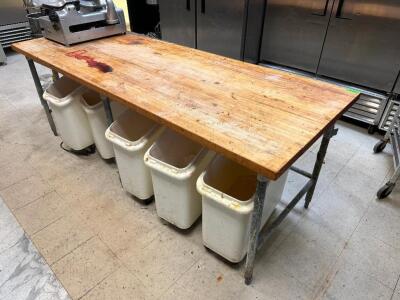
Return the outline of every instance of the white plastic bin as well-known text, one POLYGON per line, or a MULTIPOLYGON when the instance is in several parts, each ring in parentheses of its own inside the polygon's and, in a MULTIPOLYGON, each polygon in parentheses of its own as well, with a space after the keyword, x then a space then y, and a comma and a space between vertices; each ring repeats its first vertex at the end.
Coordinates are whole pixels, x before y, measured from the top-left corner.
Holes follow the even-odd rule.
POLYGON ((162 135, 145 154, 144 159, 146 165, 150 167, 154 191, 157 212, 158 216, 167 221, 182 229, 187 229, 194 223, 201 214, 202 209, 201 202, 201 197, 196 190, 196 181, 198 177, 204 170, 215 154, 200 145, 170 130, 166 130, 162 135))
POLYGON ((48 103, 52 111, 52 113, 57 130, 61 138, 66 145, 74 150, 81 150, 93 144, 94 142, 88 120, 80 102, 81 96, 85 89, 72 80, 64 76, 51 85, 44 93, 43 97, 48 103))
MULTIPOLYGON (((206 247, 217 253, 232 262, 240 262, 246 254, 250 228, 251 216, 254 206, 253 197, 256 191, 257 177, 256 173, 222 156, 218 155, 209 165, 206 171, 202 173, 197 182, 197 188, 202 196, 203 205, 202 218, 202 226, 203 242, 206 247)), ((287 172, 276 181, 270 183, 267 188, 263 212, 263 216, 261 225, 264 226, 280 199, 287 179, 287 172)))
POLYGON ((139 199, 146 200, 154 195, 151 178, 150 171, 146 166, 143 159, 144 155, 152 144, 162 132, 162 127, 149 119, 135 112, 128 110, 121 115, 106 131, 106 137, 113 145, 116 160, 123 188, 125 190, 139 199))
POLYGON ((82 95, 81 102, 88 119, 93 137, 95 145, 100 155, 103 159, 109 159, 114 157, 114 152, 112 144, 106 139, 105 134, 107 127, 107 120, 105 111, 103 103, 98 93, 90 90, 86 90, 82 95))

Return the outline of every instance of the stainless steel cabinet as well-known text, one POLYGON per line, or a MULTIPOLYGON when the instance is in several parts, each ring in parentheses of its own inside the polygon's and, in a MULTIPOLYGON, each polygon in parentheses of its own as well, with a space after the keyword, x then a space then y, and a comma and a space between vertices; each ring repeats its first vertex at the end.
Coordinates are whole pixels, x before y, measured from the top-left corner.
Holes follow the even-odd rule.
POLYGON ((192 47, 218 54, 239 59, 243 57, 243 39, 244 35, 246 12, 246 0, 163 0, 159 0, 160 10, 160 19, 162 39, 183 45, 192 47))
POLYGON ((267 0, 262 46, 260 58, 265 61, 296 68, 361 86, 387 92, 391 92, 400 67, 400 0, 267 0))
POLYGON ((400 77, 397 81, 397 82, 394 88, 394 93, 400 94, 400 77))
POLYGON ((315 73, 317 69, 329 20, 332 7, 332 0, 268 0, 267 3, 263 34, 263 38, 260 58, 263 60, 315 73))
POLYGON ((265 0, 248 0, 247 16, 246 25, 245 39, 243 55, 244 61, 252 63, 258 63, 260 54, 261 37, 263 29, 264 12, 266 4, 265 0))
POLYGON ((196 46, 196 0, 160 0, 159 2, 160 20, 162 39, 168 41, 182 45, 195 48, 196 46))
POLYGON ((240 59, 242 55, 244 31, 245 11, 245 0, 197 0, 197 48, 202 50, 230 57, 240 59))
POLYGON ((22 0, 1 0, 0 3, 0 26, 5 25, 7 25, 17 23, 26 22, 27 20, 26 15, 27 13, 24 7, 23 2, 22 0))
POLYGON ((400 0, 336 0, 334 6, 318 70, 318 74, 327 76, 375 89, 390 92, 394 86, 400 67, 400 0))

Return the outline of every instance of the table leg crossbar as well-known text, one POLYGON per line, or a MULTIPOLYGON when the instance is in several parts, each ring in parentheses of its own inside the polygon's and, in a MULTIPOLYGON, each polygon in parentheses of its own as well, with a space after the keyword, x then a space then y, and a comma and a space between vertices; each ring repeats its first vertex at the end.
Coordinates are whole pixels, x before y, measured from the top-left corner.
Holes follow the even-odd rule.
POLYGON ((266 189, 269 183, 268 179, 258 174, 257 181, 257 187, 254 202, 254 208, 252 213, 250 231, 244 278, 245 276, 245 282, 248 286, 252 281, 253 271, 256 252, 262 247, 265 242, 302 198, 306 194, 305 208, 308 208, 313 196, 319 176, 326 154, 330 139, 337 134, 337 130, 332 125, 324 134, 312 173, 303 170, 293 166, 289 169, 308 178, 309 179, 302 189, 298 192, 285 208, 268 226, 261 230, 261 222, 265 198, 266 189))

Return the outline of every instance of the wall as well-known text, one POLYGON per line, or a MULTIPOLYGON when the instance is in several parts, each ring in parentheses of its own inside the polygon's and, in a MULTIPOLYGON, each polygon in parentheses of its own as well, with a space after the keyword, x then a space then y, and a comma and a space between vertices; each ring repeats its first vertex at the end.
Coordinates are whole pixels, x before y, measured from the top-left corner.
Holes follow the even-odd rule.
POLYGON ((120 8, 124 10, 125 19, 127 27, 127 30, 130 30, 130 23, 128 11, 127 5, 127 1, 125 0, 114 0, 115 5, 120 8))

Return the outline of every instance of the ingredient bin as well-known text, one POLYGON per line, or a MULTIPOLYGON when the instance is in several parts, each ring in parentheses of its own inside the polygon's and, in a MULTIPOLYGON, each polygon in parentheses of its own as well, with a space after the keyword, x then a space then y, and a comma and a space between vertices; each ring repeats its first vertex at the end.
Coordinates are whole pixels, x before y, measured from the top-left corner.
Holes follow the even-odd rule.
POLYGON ((142 200, 146 200, 153 196, 153 188, 151 178, 150 171, 146 166, 143 158, 145 153, 152 144, 162 132, 162 127, 149 119, 131 110, 128 110, 118 117, 106 131, 106 137, 113 145, 116 160, 123 188, 129 193, 142 200))
MULTIPOLYGON (((256 191, 257 177, 256 173, 218 154, 214 159, 200 176, 197 181, 197 188, 202 197, 202 226, 203 242, 205 246, 232 262, 240 262, 246 254, 250 228, 251 216, 254 206, 253 197, 256 191)), ((261 226, 265 225, 267 220, 280 200, 287 177, 287 171, 276 181, 271 181, 268 185, 266 193, 261 226)))
POLYGON ((170 130, 166 130, 146 153, 144 159, 147 166, 150 167, 155 196, 156 208, 158 216, 182 229, 187 229, 194 223, 201 214, 201 196, 196 190, 196 181, 198 177, 204 170, 215 154, 209 151, 205 148, 189 139, 170 130))

